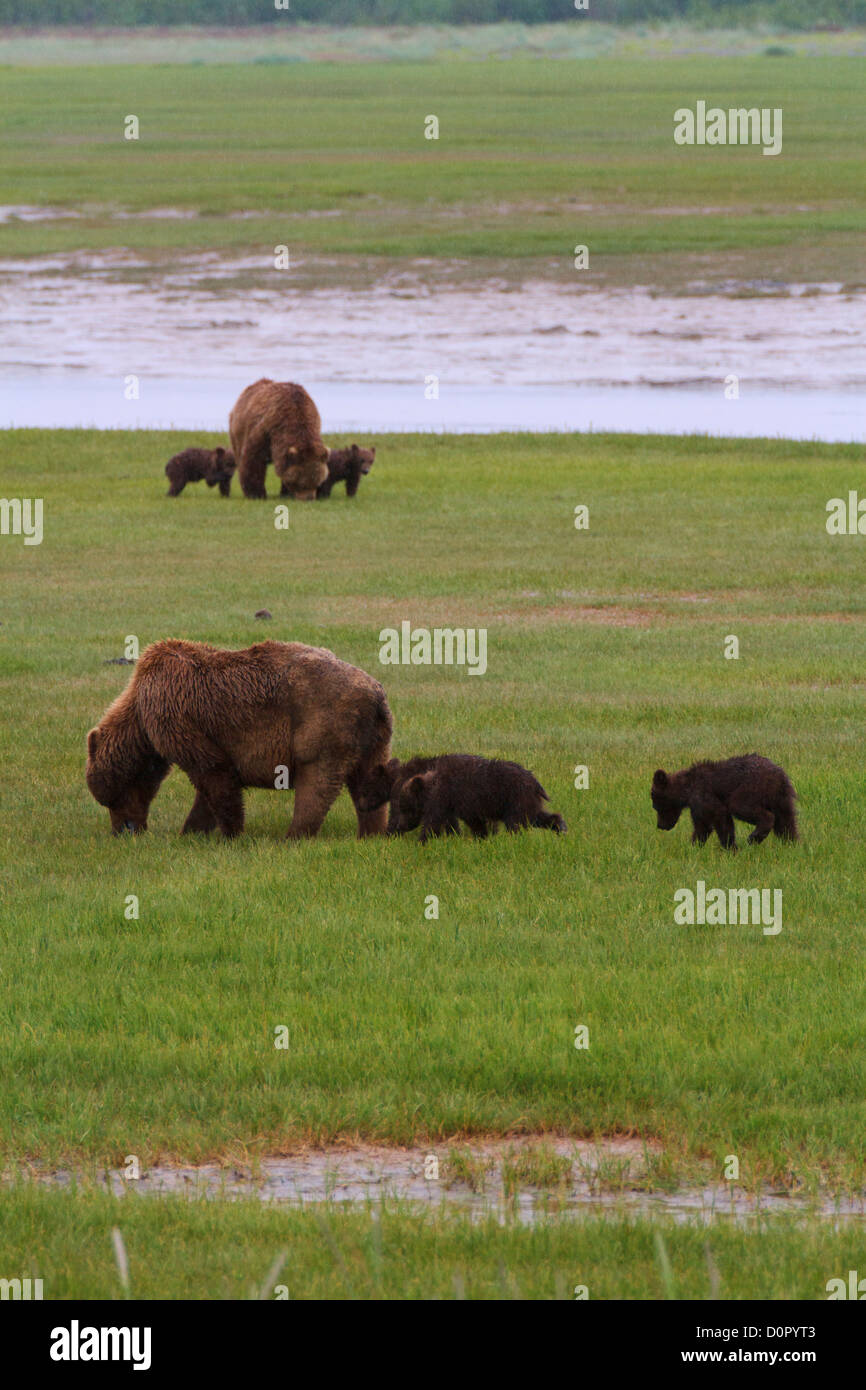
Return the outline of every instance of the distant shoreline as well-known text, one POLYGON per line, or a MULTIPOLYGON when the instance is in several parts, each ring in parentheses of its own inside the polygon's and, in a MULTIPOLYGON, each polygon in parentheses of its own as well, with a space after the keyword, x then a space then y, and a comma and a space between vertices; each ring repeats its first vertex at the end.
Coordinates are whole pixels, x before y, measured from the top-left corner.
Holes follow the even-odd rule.
POLYGON ((82 26, 0 26, 0 66, 84 66, 97 59, 102 64, 168 63, 175 64, 225 64, 315 62, 349 63, 507 60, 511 57, 566 60, 597 58, 692 58, 696 56, 852 57, 866 55, 866 28, 801 31, 764 23, 753 28, 711 29, 688 24, 660 23, 625 26, 576 16, 574 20, 534 25, 511 23, 457 26, 442 25, 334 27, 291 23, 232 28, 193 26, 86 27, 82 26))

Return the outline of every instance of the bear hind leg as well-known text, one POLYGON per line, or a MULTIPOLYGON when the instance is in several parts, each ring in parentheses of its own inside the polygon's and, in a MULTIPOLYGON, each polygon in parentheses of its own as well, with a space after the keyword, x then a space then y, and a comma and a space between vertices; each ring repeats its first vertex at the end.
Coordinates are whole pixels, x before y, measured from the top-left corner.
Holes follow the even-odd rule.
POLYGON ((754 829, 748 838, 748 843, 759 844, 766 838, 774 827, 776 819, 774 813, 766 808, 764 808, 758 814, 754 829))

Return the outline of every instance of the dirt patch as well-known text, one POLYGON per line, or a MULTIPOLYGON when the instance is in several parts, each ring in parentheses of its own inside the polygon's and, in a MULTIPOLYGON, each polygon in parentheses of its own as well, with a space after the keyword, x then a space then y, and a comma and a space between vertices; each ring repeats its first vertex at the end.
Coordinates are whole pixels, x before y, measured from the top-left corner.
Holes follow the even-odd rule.
MULTIPOLYGON (((348 595, 341 598, 336 606, 333 600, 324 601, 312 600, 308 612, 310 619, 322 627, 369 623, 374 628, 392 627, 399 631, 402 621, 411 621, 413 627, 471 628, 505 626, 541 627, 568 624, 589 624, 617 627, 646 627, 663 616, 657 610, 611 605, 570 605, 566 604, 504 607, 494 601, 467 603, 458 599, 410 597, 401 600, 369 598, 348 595)), ((295 604, 292 618, 297 617, 299 607, 295 604)))

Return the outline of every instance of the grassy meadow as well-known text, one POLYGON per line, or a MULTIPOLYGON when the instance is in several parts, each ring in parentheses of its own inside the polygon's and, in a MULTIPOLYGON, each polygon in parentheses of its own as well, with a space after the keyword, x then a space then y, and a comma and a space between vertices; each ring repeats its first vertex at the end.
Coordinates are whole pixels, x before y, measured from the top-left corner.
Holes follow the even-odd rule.
POLYGON ((2 471, 8 495, 45 495, 45 537, 40 547, 2 538, 2 840, 11 850, 0 886, 1 1047, 6 1060, 0 1110, 3 1159, 92 1163, 270 1153, 353 1136, 402 1144, 461 1135, 555 1131, 577 1136, 628 1132, 659 1139, 674 1159, 706 1159, 717 1176, 727 1153, 740 1155, 744 1181, 854 1187, 863 1183, 866 1062, 860 1043, 866 989, 855 967, 866 933, 862 815, 862 564, 858 538, 826 535, 825 502, 856 484, 859 447, 605 436, 385 437, 357 499, 292 505, 288 532, 274 529, 274 507, 191 487, 176 501, 165 498, 162 465, 182 437, 155 433, 20 431, 2 437, 2 471), (355 842, 352 805, 343 793, 315 843, 286 844, 290 793, 249 792, 247 831, 237 842, 178 837, 193 791, 175 770, 155 801, 146 837, 117 840, 83 782, 84 735, 130 676, 117 658, 130 634, 144 644, 171 634, 239 647, 266 637, 323 644, 382 679, 394 710, 396 753, 459 750, 514 758, 532 767, 569 823, 569 835, 355 842), (668 835, 656 831, 648 793, 653 769, 756 749, 784 763, 801 795, 802 845, 768 841, 729 858, 714 841, 697 852, 684 822, 668 835), (381 667, 378 633, 406 618, 416 626, 486 626, 489 670, 482 678, 453 667, 381 667), (701 878, 710 886, 782 888, 784 930, 772 938, 756 927, 675 926, 673 892, 701 878), (573 527, 575 504, 590 506, 589 530, 573 527), (728 634, 740 638, 739 660, 722 656, 728 634), (589 1050, 573 1046, 579 1023, 590 1027, 589 1050), (574 789, 575 766, 589 767, 589 788, 574 789), (124 919, 127 895, 139 898, 139 920, 124 919), (439 897, 439 920, 424 918, 427 895, 439 897), (274 1048, 277 1026, 289 1027, 289 1050, 274 1048))
POLYGON ((573 1300, 581 1284, 590 1300, 825 1299, 827 1281, 863 1264, 863 1233, 824 1224, 810 1229, 788 1220, 761 1221, 753 1231, 719 1223, 708 1230, 698 1224, 649 1223, 617 1215, 564 1221, 546 1220, 533 1227, 443 1214, 424 1216, 394 1203, 377 1210, 341 1210, 338 1203, 311 1212, 262 1205, 254 1201, 221 1202, 52 1191, 29 1185, 4 1194, 3 1268, 44 1280, 44 1299, 172 1299, 195 1300, 281 1298, 296 1300, 573 1300), (120 1229, 129 1261, 129 1289, 122 1286, 112 1250, 112 1228, 120 1229))
POLYGON ((539 62, 522 56, 505 63, 401 62, 129 66, 5 68, 2 171, 5 204, 73 209, 73 219, 27 222, 13 218, 0 225, 0 257, 125 247, 158 268, 194 250, 260 257, 271 266, 274 246, 288 243, 293 259, 317 255, 343 264, 347 278, 357 273, 357 258, 373 257, 390 269, 395 258, 418 257, 504 264, 508 273, 573 274, 573 247, 588 244, 592 278, 675 285, 691 278, 798 279, 863 283, 862 157, 866 133, 860 61, 853 57, 747 56, 738 59, 698 56, 652 60, 613 58, 584 63, 539 62), (784 115, 783 153, 767 159, 758 147, 690 148, 673 144, 674 110, 700 99, 723 106, 782 107, 784 115), (139 140, 122 138, 128 113, 140 119, 139 140), (428 114, 439 117, 439 140, 423 138, 428 114), (152 216, 167 207, 182 216, 152 216))
MULTIPOLYGON (((741 1188, 812 1196, 861 1192, 866 1184, 866 983, 866 850, 863 843, 863 538, 826 535, 826 502, 862 485, 862 446, 620 435, 376 436, 377 463, 355 499, 291 505, 288 531, 274 528, 274 503, 222 498, 199 484, 168 501, 162 467, 188 433, 0 430, 0 493, 45 501, 42 545, 0 535, 0 1056, 0 1169, 71 1169, 69 1189, 23 1181, 0 1188, 0 1275, 45 1277, 45 1297, 121 1297, 110 1229, 122 1227, 135 1298, 248 1298, 284 1249, 291 1298, 568 1298, 584 1283, 593 1298, 824 1298, 827 1279, 863 1265, 862 1231, 817 1220, 677 1225, 620 1211, 533 1225, 400 1207, 304 1210, 255 1202, 109 1196, 91 1181, 106 1164, 217 1161, 255 1173, 257 1159, 333 1142, 437 1146, 481 1136, 635 1136, 649 1141, 666 1187, 721 1182, 728 1155, 739 1157, 741 1188), (537 773, 569 834, 356 841, 352 804, 343 793, 314 843, 286 843, 292 793, 247 792, 247 831, 235 842, 178 835, 194 793, 175 770, 155 800, 146 837, 117 839, 84 784, 85 737, 132 673, 118 663, 130 635, 141 645, 173 635, 238 648, 269 637, 324 645, 382 680, 395 717, 394 752, 463 751, 516 759, 537 773), (802 843, 722 849, 691 846, 688 817, 669 835, 657 831, 648 793, 653 770, 755 749, 783 763, 799 791, 802 843), (488 671, 379 665, 380 632, 402 623, 488 630, 488 671), (706 886, 783 890, 783 929, 676 925, 674 893, 706 886), (576 505, 589 506, 589 530, 574 529, 576 505)), ((195 253, 213 253, 219 285, 272 286, 273 247, 286 243, 300 284, 381 283, 414 258, 427 258, 430 279, 572 277, 575 244, 591 248, 585 282, 751 293, 771 282, 832 282, 862 290, 864 109, 858 37, 646 34, 582 25, 530 34, 423 31, 299 37, 297 54, 253 34, 152 36, 3 35, 3 208, 59 210, 72 216, 0 219, 0 265, 15 313, 19 258, 58 258, 53 269, 101 284, 187 270, 195 253), (675 147, 673 112, 696 103, 784 108, 784 153, 675 147), (140 140, 123 140, 126 115, 139 116, 140 140), (440 119, 439 141, 423 138, 428 114, 440 119)), ((297 379, 290 334, 272 375, 297 379)))

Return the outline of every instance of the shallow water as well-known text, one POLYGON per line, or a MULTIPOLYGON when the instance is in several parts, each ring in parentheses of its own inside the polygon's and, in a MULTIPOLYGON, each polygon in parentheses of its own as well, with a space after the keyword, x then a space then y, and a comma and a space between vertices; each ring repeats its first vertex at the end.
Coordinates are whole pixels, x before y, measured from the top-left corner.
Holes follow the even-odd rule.
MULTIPOLYGON (((575 431, 696 434, 742 437, 763 436, 848 442, 866 440, 866 419, 861 392, 804 392, 799 395, 767 391, 728 402, 717 390, 642 387, 572 388, 561 386, 455 386, 444 389, 438 400, 428 401, 416 385, 340 383, 304 379, 322 414, 326 435, 419 432, 488 433, 498 431, 575 431)), ((150 378, 140 383, 140 399, 127 402, 122 379, 93 377, 85 373, 36 372, 3 378, 0 427, 77 427, 227 431, 229 410, 251 374, 228 381, 150 378)))
POLYGON ((0 369, 4 379, 0 426, 225 429, 229 410, 242 386, 262 375, 303 381, 320 406, 326 433, 403 431, 606 430, 863 440, 866 432, 862 403, 866 377, 866 294, 837 286, 754 286, 747 292, 660 296, 647 289, 588 289, 569 281, 442 283, 423 261, 400 267, 370 285, 317 287, 315 264, 282 273, 263 268, 262 259, 203 253, 162 271, 130 252, 72 254, 0 265, 0 369), (738 378, 738 399, 726 399, 726 379, 738 378))
MULTIPOLYGON (((571 1166, 566 1179, 558 1188, 542 1189, 525 1183, 514 1195, 507 1195, 503 1183, 503 1161, 537 1147, 533 1140, 491 1140, 458 1147, 491 1164, 480 1192, 453 1178, 448 1167, 449 1148, 401 1150, 370 1146, 304 1152, 292 1157, 260 1160, 255 1172, 211 1164, 195 1167, 160 1165, 143 1172, 140 1178, 130 1182, 119 1169, 100 1175, 99 1183, 119 1196, 132 1189, 143 1195, 183 1194, 193 1198, 231 1199, 252 1196, 265 1203, 283 1203, 296 1207, 327 1202, 357 1206, 392 1200, 425 1209, 451 1208, 479 1217, 491 1215, 528 1224, 547 1219, 581 1215, 667 1215, 680 1222, 727 1220, 749 1225, 762 1216, 784 1215, 839 1223, 866 1222, 866 1197, 810 1200, 777 1192, 765 1192, 757 1200, 730 1184, 712 1183, 669 1191, 640 1191, 646 1172, 646 1151, 637 1140, 608 1140, 598 1143, 557 1139, 546 1142, 543 1149, 569 1158, 571 1166), (439 1165, 437 1176, 428 1177, 430 1156, 435 1156, 439 1165), (611 1184, 611 1165, 620 1176, 611 1184)), ((75 1180, 70 1172, 34 1173, 36 1180, 67 1187, 75 1180)))

